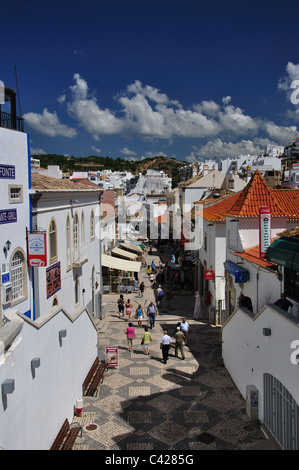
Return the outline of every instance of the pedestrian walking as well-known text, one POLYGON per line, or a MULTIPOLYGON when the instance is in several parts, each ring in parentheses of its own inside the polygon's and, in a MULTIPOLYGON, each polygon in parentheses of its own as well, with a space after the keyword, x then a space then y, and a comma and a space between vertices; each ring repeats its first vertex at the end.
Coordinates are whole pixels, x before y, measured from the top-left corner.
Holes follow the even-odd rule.
POLYGON ((150 276, 151 272, 151 267, 149 264, 147 267, 147 275, 150 276))
POLYGON ((118 316, 120 319, 120 316, 124 316, 124 301, 123 294, 121 294, 117 302, 118 306, 118 316))
POLYGON ((182 358, 183 361, 185 359, 184 350, 184 345, 185 337, 184 332, 179 328, 181 327, 177 327, 177 330, 174 336, 175 342, 175 357, 178 357, 178 350, 180 350, 182 358))
POLYGON ((141 304, 139 304, 136 310, 136 314, 135 315, 138 321, 138 328, 139 326, 141 329, 142 326, 143 310, 141 304))
POLYGON ((125 305, 126 313, 126 321, 129 321, 131 317, 132 309, 133 305, 130 301, 130 299, 128 299, 125 305))
POLYGON ((156 315, 158 315, 158 312, 156 307, 152 300, 148 306, 147 311, 147 312, 149 319, 150 326, 151 330, 153 328, 155 323, 156 315))
POLYGON ((148 327, 145 327, 144 332, 141 338, 141 344, 145 346, 144 347, 145 355, 149 355, 149 346, 152 340, 152 336, 150 332, 148 331, 148 327))
POLYGON ((170 286, 168 286, 165 294, 167 306, 168 310, 170 308, 170 304, 172 296, 172 292, 171 291, 170 286))
POLYGON ((162 351, 162 355, 164 364, 166 364, 168 359, 169 351, 171 348, 171 337, 167 334, 167 330, 164 331, 164 335, 161 339, 160 344, 160 348, 162 351))
POLYGON ((190 329, 190 327, 187 321, 186 322, 186 318, 183 318, 181 323, 180 326, 181 329, 184 333, 186 338, 185 339, 185 344, 187 344, 187 334, 189 333, 190 329))
POLYGON ((160 284, 157 290, 157 304, 159 308, 163 299, 163 290, 161 286, 160 284))
POLYGON ((139 288, 141 293, 141 297, 143 297, 143 295, 145 288, 144 282, 143 280, 140 284, 139 288))
POLYGON ((152 288, 153 288, 155 283, 156 277, 154 273, 151 273, 149 277, 150 279, 150 283, 152 288))
POLYGON ((129 323, 127 329, 126 327, 125 333, 127 337, 128 343, 128 350, 131 351, 132 351, 133 339, 135 339, 135 330, 132 324, 133 323, 129 323))

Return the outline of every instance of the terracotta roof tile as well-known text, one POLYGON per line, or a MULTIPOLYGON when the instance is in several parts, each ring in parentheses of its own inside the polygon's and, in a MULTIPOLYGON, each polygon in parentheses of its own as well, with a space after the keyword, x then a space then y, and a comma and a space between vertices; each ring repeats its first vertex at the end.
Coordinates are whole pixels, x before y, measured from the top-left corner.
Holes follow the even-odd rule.
POLYGON ((275 269, 277 265, 277 264, 270 262, 265 259, 260 258, 259 249, 259 245, 256 246, 248 249, 243 252, 235 252, 234 254, 242 258, 252 262, 266 268, 270 268, 275 269))
POLYGON ((101 191, 98 185, 94 184, 88 180, 83 182, 75 182, 65 179, 61 179, 48 176, 41 174, 37 172, 31 172, 31 187, 36 190, 69 191, 74 191, 83 190, 88 191, 92 190, 97 191, 101 191))
POLYGON ((299 219, 299 189, 270 189, 259 172, 257 170, 249 182, 243 190, 221 201, 217 202, 209 207, 204 208, 204 216, 207 220, 224 221, 226 216, 239 217, 259 217, 259 208, 262 206, 271 206, 272 217, 285 217, 289 219, 295 220, 299 219))

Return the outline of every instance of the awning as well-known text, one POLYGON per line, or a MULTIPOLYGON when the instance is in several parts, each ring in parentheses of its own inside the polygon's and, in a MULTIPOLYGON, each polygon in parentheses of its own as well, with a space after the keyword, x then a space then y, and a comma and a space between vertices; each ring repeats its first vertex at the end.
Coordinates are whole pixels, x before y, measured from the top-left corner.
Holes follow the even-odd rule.
POLYGON ((134 253, 140 254, 144 253, 139 245, 135 245, 127 242, 119 244, 121 247, 134 253))
POLYGON ((295 241, 290 239, 283 238, 279 238, 272 243, 268 248, 266 252, 266 259, 277 264, 299 272, 299 240, 295 241))
POLYGON ((242 283, 247 282, 248 278, 247 280, 248 271, 240 266, 232 262, 227 260, 226 262, 225 260, 225 267, 226 271, 230 273, 235 275, 235 282, 238 283, 242 283))
POLYGON ((118 256, 125 259, 135 260, 137 258, 137 254, 123 250, 119 248, 114 248, 111 252, 112 255, 118 256))
POLYGON ((135 272, 139 272, 141 267, 141 262, 130 261, 114 257, 104 254, 102 254, 101 261, 103 267, 107 267, 123 271, 135 272))

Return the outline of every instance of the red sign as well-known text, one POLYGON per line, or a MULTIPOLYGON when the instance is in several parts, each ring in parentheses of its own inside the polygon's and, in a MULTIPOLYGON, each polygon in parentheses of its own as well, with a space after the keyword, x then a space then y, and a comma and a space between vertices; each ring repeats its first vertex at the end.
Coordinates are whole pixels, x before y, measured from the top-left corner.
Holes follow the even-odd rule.
POLYGON ((106 347, 106 361, 110 367, 117 367, 118 365, 118 347, 106 347))
POLYGON ((259 210, 259 244, 260 258, 265 258, 267 249, 271 244, 271 207, 260 207, 259 210))
POLYGON ((204 280, 213 280, 214 278, 214 271, 212 270, 205 270, 204 273, 204 280))
POLYGON ((28 265, 32 267, 43 267, 47 266, 46 233, 42 232, 31 232, 27 234, 27 243, 28 261, 28 265))

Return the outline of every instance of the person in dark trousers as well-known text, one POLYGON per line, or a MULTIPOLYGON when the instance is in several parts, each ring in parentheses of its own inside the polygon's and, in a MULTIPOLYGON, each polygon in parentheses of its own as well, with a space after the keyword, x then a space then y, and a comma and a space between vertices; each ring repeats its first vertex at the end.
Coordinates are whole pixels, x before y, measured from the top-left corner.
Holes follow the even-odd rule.
POLYGON ((182 358, 183 361, 185 359, 184 350, 185 336, 184 332, 179 328, 181 327, 177 327, 177 330, 174 336, 175 342, 175 357, 178 357, 178 350, 180 350, 182 358))
POLYGON ((274 304, 278 306, 283 309, 283 310, 288 311, 288 308, 293 306, 293 304, 286 298, 286 294, 285 293, 281 293, 281 295, 280 299, 277 300, 274 304))
POLYGON ((167 334, 167 330, 164 331, 164 335, 161 339, 160 344, 160 348, 162 351, 162 355, 164 364, 166 364, 168 359, 169 351, 171 347, 171 339, 169 335, 167 334))
POLYGON ((142 298, 143 296, 143 295, 145 288, 145 287, 143 280, 140 284, 139 288, 141 293, 142 298))
POLYGON ((124 316, 124 306, 125 300, 124 302, 123 294, 121 294, 117 302, 118 304, 118 317, 120 318, 121 315, 124 316))
POLYGON ((153 301, 151 301, 147 309, 147 312, 149 319, 150 326, 151 330, 154 326, 157 313, 158 315, 157 309, 153 301))

